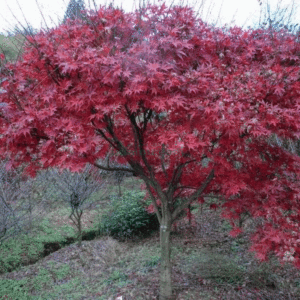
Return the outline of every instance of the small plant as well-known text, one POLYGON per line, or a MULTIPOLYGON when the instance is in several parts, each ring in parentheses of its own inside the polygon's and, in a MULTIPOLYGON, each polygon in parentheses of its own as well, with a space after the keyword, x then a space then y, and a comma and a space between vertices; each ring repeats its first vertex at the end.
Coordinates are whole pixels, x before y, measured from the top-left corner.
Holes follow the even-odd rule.
POLYGON ((102 233, 121 238, 128 237, 135 235, 141 234, 143 235, 148 233, 159 228, 159 224, 156 215, 148 213, 142 205, 140 201, 144 198, 144 193, 141 192, 135 193, 129 191, 125 191, 122 197, 114 196, 111 199, 111 210, 107 215, 103 216, 101 228, 102 233))
POLYGON ((146 273, 156 267, 161 261, 161 259, 159 255, 153 255, 155 256, 151 256, 150 259, 146 260, 143 264, 145 274, 146 273))
POLYGON ((161 260, 160 256, 157 255, 153 256, 148 260, 143 264, 148 267, 153 267, 157 265, 160 261, 161 260))

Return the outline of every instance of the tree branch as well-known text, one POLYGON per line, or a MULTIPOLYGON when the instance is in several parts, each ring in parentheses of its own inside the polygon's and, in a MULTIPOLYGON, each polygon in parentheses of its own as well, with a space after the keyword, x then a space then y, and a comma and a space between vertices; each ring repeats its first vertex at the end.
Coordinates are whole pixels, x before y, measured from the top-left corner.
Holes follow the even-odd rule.
POLYGON ((180 189, 197 189, 197 188, 189 186, 179 186, 175 188, 175 190, 180 189))
POLYGON ((183 169, 185 165, 195 161, 197 160, 195 159, 188 161, 179 165, 174 171, 173 174, 173 176, 170 183, 168 188, 167 195, 169 196, 173 195, 176 186, 181 176, 183 169))
POLYGON ((91 122, 95 128, 95 131, 100 135, 112 146, 117 150, 118 150, 118 147, 115 145, 114 144, 104 133, 102 130, 98 129, 94 123, 93 119, 91 122))
MULTIPOLYGON (((97 129, 94 129, 112 146, 125 157, 130 165, 131 165, 133 172, 140 176, 145 180, 149 178, 145 175, 145 174, 143 169, 140 164, 131 159, 128 151, 114 134, 113 128, 111 120, 110 121, 108 117, 106 117, 106 121, 108 124, 107 129, 109 133, 114 141, 113 143, 105 134, 104 134, 102 130, 96 128, 96 127, 93 121, 92 122, 93 126, 97 129)), ((104 167, 105 169, 109 171, 115 169, 113 168, 108 168, 104 167)), ((132 172, 127 169, 123 171, 132 172)), ((100 166, 102 167, 104 166, 99 165, 96 167, 100 168, 100 166)), ((122 171, 124 170, 119 170, 122 171)))
POLYGON ((156 212, 156 214, 160 224, 161 224, 161 220, 162 218, 161 214, 158 209, 158 207, 156 203, 155 199, 152 193, 149 185, 147 181, 145 181, 148 190, 153 204, 156 212))
MULTIPOLYGON (((153 170, 148 161, 145 154, 144 147, 144 142, 142 134, 140 133, 140 129, 137 124, 135 119, 134 114, 130 113, 129 109, 128 108, 126 104, 125 106, 125 110, 126 108, 127 113, 132 125, 134 133, 139 143, 139 148, 140 154, 144 163, 148 170, 152 181, 154 181, 154 177, 153 170)), ((145 123, 145 120, 144 121, 145 123)))
POLYGON ((168 178, 167 173, 165 167, 164 161, 165 162, 164 158, 165 150, 165 144, 162 145, 161 157, 161 161, 162 169, 167 179, 167 176, 168 178))
POLYGON ((97 163, 94 163, 92 164, 100 169, 107 171, 122 171, 134 173, 136 171, 132 170, 126 168, 122 168, 118 167, 119 168, 113 167, 106 167, 97 163))
POLYGON ((183 202, 173 211, 172 216, 172 221, 176 220, 176 219, 183 210, 183 209, 187 208, 189 204, 198 198, 202 193, 214 177, 214 170, 213 168, 202 185, 190 198, 186 199, 187 200, 183 202))

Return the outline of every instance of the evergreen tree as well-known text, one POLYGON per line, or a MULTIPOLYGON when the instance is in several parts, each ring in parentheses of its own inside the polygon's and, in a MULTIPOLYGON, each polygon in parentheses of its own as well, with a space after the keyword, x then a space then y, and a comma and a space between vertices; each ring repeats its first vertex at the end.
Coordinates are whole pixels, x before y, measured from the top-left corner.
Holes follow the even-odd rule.
POLYGON ((63 21, 63 23, 66 23, 66 20, 69 18, 73 20, 76 18, 80 18, 82 17, 82 13, 80 11, 85 9, 85 5, 83 0, 70 0, 69 4, 68 4, 67 8, 63 21))

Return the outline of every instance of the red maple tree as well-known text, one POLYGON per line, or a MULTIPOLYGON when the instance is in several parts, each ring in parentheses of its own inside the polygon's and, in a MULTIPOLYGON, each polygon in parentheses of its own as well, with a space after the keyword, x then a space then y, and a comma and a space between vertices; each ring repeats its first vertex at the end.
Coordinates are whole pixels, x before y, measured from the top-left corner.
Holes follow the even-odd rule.
POLYGON ((72 171, 81 171, 88 162, 106 170, 115 170, 96 161, 111 151, 119 163, 128 163, 130 168, 118 168, 136 174, 144 181, 149 196, 160 223, 161 257, 160 299, 170 299, 172 294, 171 282, 170 239, 171 226, 183 210, 196 201, 204 202, 203 196, 213 192, 223 197, 223 217, 230 219, 233 227, 232 236, 238 235, 241 231, 236 222, 242 213, 247 212, 254 218, 263 217, 266 223, 254 234, 252 248, 263 261, 273 252, 282 260, 287 250, 293 250, 294 264, 300 268, 299 211, 299 183, 300 157, 267 143, 267 138, 273 134, 294 140, 299 138, 300 118, 299 104, 300 98, 299 62, 300 48, 295 35, 279 32, 270 35, 265 29, 243 31, 235 26, 226 33, 220 29, 213 28, 194 18, 192 9, 180 7, 168 8, 164 5, 146 7, 142 14, 126 14, 117 9, 100 7, 99 11, 89 17, 89 22, 71 22, 29 38, 21 61, 14 65, 9 63, 3 69, 2 76, 7 78, 2 85, 6 92, 0 94, 1 110, 0 129, 1 139, 0 154, 9 157, 13 166, 28 162, 26 172, 33 177, 38 169, 52 167, 68 168, 72 171), (174 206, 179 197, 183 201, 174 206))

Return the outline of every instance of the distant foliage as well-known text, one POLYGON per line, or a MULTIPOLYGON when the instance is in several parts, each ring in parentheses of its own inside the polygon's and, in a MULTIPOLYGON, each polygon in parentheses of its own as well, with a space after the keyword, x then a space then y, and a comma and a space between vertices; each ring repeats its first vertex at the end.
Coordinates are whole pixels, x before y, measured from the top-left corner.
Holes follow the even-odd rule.
POLYGON ((85 9, 85 5, 83 0, 70 0, 69 4, 68 4, 67 8, 63 21, 63 23, 66 23, 67 19, 71 19, 73 20, 77 18, 81 18, 82 15, 80 11, 85 9))

